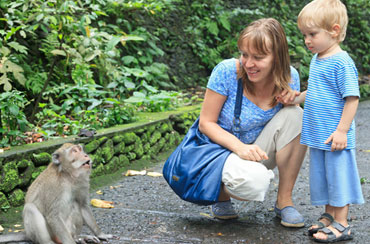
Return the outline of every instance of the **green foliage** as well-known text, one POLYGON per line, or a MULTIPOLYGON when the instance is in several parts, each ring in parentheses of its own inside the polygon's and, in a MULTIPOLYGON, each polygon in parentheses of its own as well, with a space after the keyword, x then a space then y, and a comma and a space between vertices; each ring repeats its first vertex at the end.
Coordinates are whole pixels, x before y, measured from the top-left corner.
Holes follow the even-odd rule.
POLYGON ((365 100, 370 99, 370 85, 368 84, 364 84, 360 85, 360 94, 361 100, 365 100))
POLYGON ((178 98, 181 94, 177 92, 161 91, 157 90, 155 87, 148 85, 144 80, 142 83, 141 90, 134 92, 130 98, 124 100, 125 103, 129 103, 134 104, 142 111, 151 112, 161 112, 170 110, 174 109, 177 105, 178 98))
MULTIPOLYGON (((302 83, 302 90, 306 88, 310 62, 312 55, 305 47, 303 38, 296 25, 296 19, 299 12, 309 1, 283 0, 242 1, 226 0, 195 0, 191 1, 169 0, 143 0, 137 1, 115 0, 58 1, 52 0, 1 0, 0 8, 0 91, 2 95, 0 127, 2 135, 2 146, 20 144, 22 136, 28 125, 27 119, 33 111, 37 111, 34 130, 41 131, 47 137, 77 134, 81 128, 96 129, 134 121, 137 111, 166 111, 197 99, 186 100, 180 90, 186 88, 206 85, 208 76, 215 65, 222 60, 239 55, 236 43, 240 31, 252 21, 262 17, 274 17, 282 23, 288 39, 290 56, 293 65, 299 70, 302 83), (18 107, 18 114, 12 102, 18 107)), ((369 0, 343 0, 347 7, 349 16, 349 24, 343 48, 348 51, 354 60, 361 74, 368 74, 370 70, 370 28, 368 11, 370 4, 369 0)), ((370 97, 368 85, 361 85, 360 90, 362 98, 370 97)))
POLYGON ((18 91, 13 90, 8 92, 4 92, 0 94, 0 120, 2 127, 0 127, 0 134, 2 135, 0 143, 0 147, 4 147, 12 145, 18 145, 22 143, 23 133, 31 126, 27 120, 23 110, 27 104, 24 94, 18 91))

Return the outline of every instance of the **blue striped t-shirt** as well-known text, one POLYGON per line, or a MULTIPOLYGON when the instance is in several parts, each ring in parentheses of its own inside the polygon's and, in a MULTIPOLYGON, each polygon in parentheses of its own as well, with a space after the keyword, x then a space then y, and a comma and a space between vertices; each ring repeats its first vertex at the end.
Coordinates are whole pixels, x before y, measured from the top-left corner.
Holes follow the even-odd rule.
MULTIPOLYGON (((347 52, 343 51, 329 57, 323 58, 318 58, 316 53, 311 61, 309 75, 307 92, 305 100, 303 118, 303 125, 301 137, 301 143, 313 148, 324 150, 331 150, 331 143, 323 144, 327 139, 336 129, 340 121, 345 102, 345 97, 351 96, 355 96, 359 97, 358 75, 357 70, 353 61, 350 57, 347 52)), ((355 125, 353 120, 347 135, 347 145, 346 149, 351 149, 355 148, 355 125)))

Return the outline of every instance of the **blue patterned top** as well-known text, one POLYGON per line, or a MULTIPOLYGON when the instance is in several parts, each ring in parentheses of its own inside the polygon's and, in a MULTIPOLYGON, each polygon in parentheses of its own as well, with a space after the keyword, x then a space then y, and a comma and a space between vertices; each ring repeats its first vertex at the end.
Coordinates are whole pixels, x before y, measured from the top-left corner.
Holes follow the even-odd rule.
MULTIPOLYGON (((317 54, 313 56, 310 65, 307 93, 306 94, 303 117, 303 124, 301 138, 301 144, 318 149, 331 151, 331 143, 323 144, 326 140, 336 129, 341 118, 345 102, 345 97, 352 96, 359 97, 358 73, 354 63, 347 52, 343 51, 329 57, 323 58, 318 58, 317 54)), ((353 119, 347 135, 347 145, 346 149, 351 149, 355 148, 355 123, 353 119)))
MULTIPOLYGON (((238 84, 237 79, 236 60, 232 58, 220 62, 213 70, 209 79, 207 87, 208 88, 222 95, 227 97, 227 98, 221 110, 217 123, 224 129, 231 132, 233 121, 235 104, 236 100, 237 84, 238 84)), ((279 110, 283 107, 280 103, 270 109, 265 111, 256 105, 243 95, 241 114, 240 116, 241 122, 240 126, 241 130, 240 139, 243 143, 252 144, 256 139, 264 127, 279 110)), ((293 89, 299 91, 300 87, 299 76, 298 72, 291 66, 291 72, 292 82, 290 85, 293 89)))

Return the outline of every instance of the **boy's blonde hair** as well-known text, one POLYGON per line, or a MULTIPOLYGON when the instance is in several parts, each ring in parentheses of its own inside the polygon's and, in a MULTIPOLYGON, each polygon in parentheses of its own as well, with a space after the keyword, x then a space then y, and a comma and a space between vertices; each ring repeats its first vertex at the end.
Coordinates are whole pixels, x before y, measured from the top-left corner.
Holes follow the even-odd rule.
POLYGON ((337 38, 340 43, 345 39, 348 22, 347 10, 345 5, 339 0, 314 0, 305 6, 301 11, 298 16, 298 20, 297 21, 299 29, 306 28, 310 28, 314 27, 321 28, 332 34, 333 26, 337 23, 340 27, 340 32, 337 38))

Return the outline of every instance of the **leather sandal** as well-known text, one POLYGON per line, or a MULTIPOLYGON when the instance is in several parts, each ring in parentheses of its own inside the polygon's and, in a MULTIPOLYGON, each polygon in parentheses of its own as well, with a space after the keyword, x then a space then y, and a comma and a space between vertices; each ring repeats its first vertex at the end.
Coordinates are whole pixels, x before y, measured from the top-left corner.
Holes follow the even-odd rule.
POLYGON ((311 236, 316 233, 320 230, 326 227, 331 224, 334 220, 333 216, 328 213, 323 213, 319 218, 317 223, 311 225, 311 226, 311 229, 308 229, 308 233, 310 237, 311 236), (323 219, 327 219, 329 222, 330 223, 326 226, 323 222, 320 221, 323 219), (313 225, 319 226, 315 228, 312 228, 313 225))
POLYGON ((332 243, 342 241, 352 240, 353 239, 353 235, 349 233, 350 231, 350 226, 345 227, 339 223, 334 221, 331 225, 334 228, 339 232, 340 232, 340 236, 337 237, 333 231, 326 227, 318 231, 317 233, 322 232, 326 234, 328 238, 324 239, 313 238, 314 241, 322 243, 332 243))

